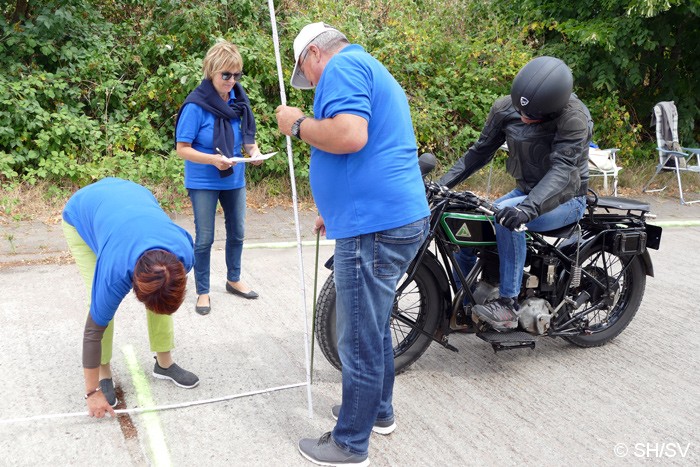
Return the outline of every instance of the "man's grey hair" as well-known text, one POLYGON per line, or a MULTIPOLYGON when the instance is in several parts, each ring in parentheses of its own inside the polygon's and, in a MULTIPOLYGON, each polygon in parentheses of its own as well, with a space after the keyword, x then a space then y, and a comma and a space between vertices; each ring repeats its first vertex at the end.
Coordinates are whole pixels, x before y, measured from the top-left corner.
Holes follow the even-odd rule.
POLYGON ((349 44, 347 37, 342 33, 336 30, 330 30, 322 33, 309 43, 307 47, 311 45, 316 45, 321 51, 328 52, 333 52, 342 46, 349 44))

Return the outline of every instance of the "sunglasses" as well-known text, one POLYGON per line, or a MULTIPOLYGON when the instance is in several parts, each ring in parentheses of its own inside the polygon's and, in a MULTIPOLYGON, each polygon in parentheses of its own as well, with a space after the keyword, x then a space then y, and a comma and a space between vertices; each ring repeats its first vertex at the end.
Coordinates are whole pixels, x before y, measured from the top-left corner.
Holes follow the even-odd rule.
POLYGON ((222 72, 221 75, 222 80, 227 81, 231 79, 232 77, 235 81, 239 81, 242 76, 244 75, 243 71, 241 71, 236 73, 226 72, 222 72))
POLYGON ((297 68, 299 73, 302 77, 306 78, 302 69, 304 63, 308 55, 310 50, 307 45, 306 50, 304 55, 298 64, 298 68, 297 68))

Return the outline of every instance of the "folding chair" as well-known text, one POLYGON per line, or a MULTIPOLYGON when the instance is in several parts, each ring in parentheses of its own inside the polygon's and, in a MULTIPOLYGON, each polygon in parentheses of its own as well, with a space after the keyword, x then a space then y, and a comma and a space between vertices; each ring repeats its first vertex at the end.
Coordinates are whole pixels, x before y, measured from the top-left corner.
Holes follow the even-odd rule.
POLYGON ((695 203, 700 201, 700 199, 689 201, 684 199, 681 177, 681 171, 700 173, 700 148, 686 148, 680 146, 677 129, 678 123, 678 115, 676 107, 673 101, 658 102, 654 108, 654 117, 652 121, 652 126, 656 125, 657 148, 659 156, 659 161, 655 173, 642 189, 643 192, 658 192, 664 190, 667 186, 657 189, 647 189, 655 178, 662 170, 675 171, 679 188, 680 200, 681 205, 695 203), (694 157, 695 163, 692 163, 694 157))
POLYGON ((612 190, 613 196, 617 197, 618 179, 618 172, 622 169, 617 165, 616 154, 620 149, 616 148, 602 149, 590 147, 589 150, 589 177, 594 177, 598 176, 603 177, 603 187, 606 192, 610 193, 608 186, 608 177, 612 178, 613 185, 612 190))

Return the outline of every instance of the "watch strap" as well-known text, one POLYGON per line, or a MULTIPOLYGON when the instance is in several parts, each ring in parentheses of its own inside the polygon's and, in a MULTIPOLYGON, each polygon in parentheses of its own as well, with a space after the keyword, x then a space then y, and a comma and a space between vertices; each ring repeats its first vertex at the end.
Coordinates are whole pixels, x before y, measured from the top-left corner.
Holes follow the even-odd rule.
POLYGON ((298 139, 301 139, 300 134, 300 126, 303 121, 307 118, 306 116, 302 116, 294 122, 292 126, 291 131, 292 136, 293 136, 298 139))

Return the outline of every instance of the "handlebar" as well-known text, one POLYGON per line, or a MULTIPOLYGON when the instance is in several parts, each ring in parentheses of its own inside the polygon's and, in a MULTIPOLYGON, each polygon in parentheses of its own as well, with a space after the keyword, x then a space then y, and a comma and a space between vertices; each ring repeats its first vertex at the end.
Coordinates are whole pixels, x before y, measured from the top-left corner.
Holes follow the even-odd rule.
MULTIPOLYGON (((425 181, 426 191, 430 194, 446 200, 451 200, 464 203, 470 208, 490 216, 494 216, 500 209, 494 205, 489 201, 481 197, 470 191, 453 191, 445 186, 432 181, 425 181)), ((516 232, 522 232, 527 230, 525 223, 513 230, 516 232)))
POLYGON ((448 200, 453 200, 467 204, 471 208, 492 216, 497 208, 496 208, 487 200, 470 191, 454 191, 445 186, 432 181, 426 181, 425 183, 426 191, 431 195, 448 200))
MULTIPOLYGON (((488 215, 492 216, 499 210, 492 203, 485 199, 478 196, 472 192, 468 191, 460 192, 453 191, 444 186, 432 181, 424 179, 426 191, 429 195, 429 199, 435 196, 448 200, 452 200, 464 203, 470 208, 488 215)), ((430 153, 424 153, 419 156, 419 166, 423 177, 427 176, 434 168, 437 162, 435 156, 430 153)), ((521 232, 527 230, 524 224, 515 229, 516 232, 521 232)))

